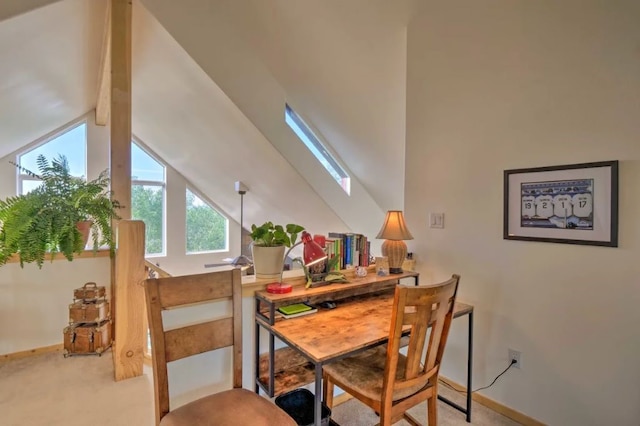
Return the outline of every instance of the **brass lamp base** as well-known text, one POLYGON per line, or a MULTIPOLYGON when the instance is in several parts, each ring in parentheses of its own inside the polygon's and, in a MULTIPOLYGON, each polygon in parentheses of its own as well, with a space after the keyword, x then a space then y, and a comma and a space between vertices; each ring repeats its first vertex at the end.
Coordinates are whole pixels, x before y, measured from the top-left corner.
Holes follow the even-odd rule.
POLYGON ((402 240, 385 240, 381 247, 382 255, 388 257, 389 263, 389 270, 390 274, 399 274, 403 273, 402 265, 406 256, 407 252, 407 248, 406 243, 402 240))

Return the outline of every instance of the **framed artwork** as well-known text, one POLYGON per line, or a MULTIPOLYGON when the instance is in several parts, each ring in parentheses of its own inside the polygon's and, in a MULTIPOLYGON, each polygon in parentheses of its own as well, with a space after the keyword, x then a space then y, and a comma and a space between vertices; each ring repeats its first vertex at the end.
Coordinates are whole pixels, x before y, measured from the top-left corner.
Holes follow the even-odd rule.
POLYGON ((618 161, 599 162, 509 170, 504 170, 504 239, 618 247, 618 161))

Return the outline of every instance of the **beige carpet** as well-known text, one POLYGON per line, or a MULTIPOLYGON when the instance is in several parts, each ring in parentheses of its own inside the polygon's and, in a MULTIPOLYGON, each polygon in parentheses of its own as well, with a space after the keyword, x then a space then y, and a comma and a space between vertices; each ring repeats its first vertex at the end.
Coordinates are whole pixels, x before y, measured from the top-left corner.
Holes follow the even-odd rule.
MULTIPOLYGON (((154 426, 152 371, 147 367, 143 376, 116 383, 113 379, 111 350, 101 357, 91 356, 63 358, 59 353, 44 354, 0 364, 0 423, 4 426, 128 426, 154 426)), ((354 400, 350 400, 334 408, 332 418, 342 426, 373 425, 379 421, 371 410, 354 400)), ((514 425, 518 424, 474 402, 472 420, 472 425, 514 425)), ((439 408, 439 425, 466 425, 464 415, 440 401, 439 408)), ((426 409, 424 404, 413 409, 413 414, 426 421, 426 409)), ((447 396, 462 401, 463 397, 441 386, 441 392, 447 396)), ((396 425, 406 425, 403 421, 396 425)))

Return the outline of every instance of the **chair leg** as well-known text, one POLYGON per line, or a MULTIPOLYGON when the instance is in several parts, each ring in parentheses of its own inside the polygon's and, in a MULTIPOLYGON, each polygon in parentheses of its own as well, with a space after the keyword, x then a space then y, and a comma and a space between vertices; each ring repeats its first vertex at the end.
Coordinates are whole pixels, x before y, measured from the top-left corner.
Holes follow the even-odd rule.
POLYGON ((422 425, 419 421, 409 414, 410 413, 404 412, 403 415, 404 420, 408 422, 411 426, 422 426, 422 425))
POLYGON ((437 396, 437 392, 433 392, 435 393, 427 400, 428 417, 427 415, 428 425, 431 426, 437 426, 437 403, 438 401, 437 396))
POLYGON ((380 421, 379 425, 382 426, 391 426, 392 424, 391 413, 389 412, 385 412, 385 410, 383 410, 380 414, 380 421))
POLYGON ((334 386, 333 382, 332 382, 327 374, 323 374, 323 399, 328 408, 331 409, 333 408, 333 404, 334 386))

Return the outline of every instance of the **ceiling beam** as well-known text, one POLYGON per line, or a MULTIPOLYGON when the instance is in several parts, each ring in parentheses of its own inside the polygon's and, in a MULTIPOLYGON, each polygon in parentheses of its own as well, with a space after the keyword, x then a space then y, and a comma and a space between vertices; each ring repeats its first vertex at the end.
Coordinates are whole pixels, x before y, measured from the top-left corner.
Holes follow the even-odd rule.
POLYGON ((111 14, 111 0, 108 0, 105 22, 102 48, 101 65, 99 69, 98 89, 95 113, 95 119, 96 125, 104 126, 108 123, 110 111, 111 93, 111 14))

